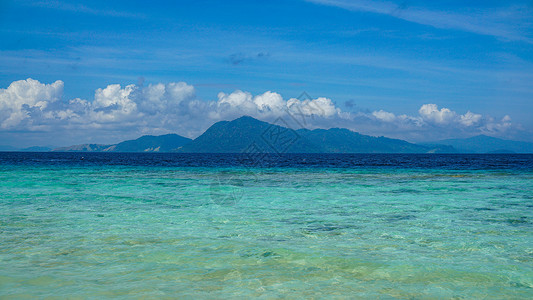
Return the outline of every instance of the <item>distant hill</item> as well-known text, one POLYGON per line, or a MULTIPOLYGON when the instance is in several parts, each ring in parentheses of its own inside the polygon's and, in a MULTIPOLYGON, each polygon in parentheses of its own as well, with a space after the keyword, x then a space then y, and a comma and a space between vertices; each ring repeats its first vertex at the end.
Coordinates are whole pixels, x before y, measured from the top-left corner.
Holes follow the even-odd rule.
POLYGON ((304 129, 294 130, 261 121, 248 116, 244 116, 235 120, 218 122, 212 126, 196 139, 180 148, 177 152, 190 153, 239 153, 252 150, 270 153, 398 153, 421 153, 438 152, 450 148, 428 147, 414 144, 401 140, 363 135, 346 129, 335 128, 327 130, 322 129, 310 130, 304 129))
POLYGON ((450 139, 438 141, 437 143, 452 146, 462 153, 533 153, 533 143, 507 140, 497 138, 484 135, 480 135, 469 138, 461 139, 450 139))
POLYGON ((0 151, 17 151, 18 149, 18 148, 6 145, 0 145, 0 151))
MULTIPOLYGON (((146 135, 134 140, 130 140, 115 144, 86 144, 57 148, 52 151, 79 152, 169 152, 192 153, 240 153, 244 152, 281 153, 533 153, 533 143, 505 140, 482 135, 464 139, 451 139, 425 144, 415 144, 402 140, 364 135, 347 129, 338 128, 309 130, 301 129, 296 130, 258 120, 248 116, 244 116, 232 121, 223 121, 215 123, 201 135, 193 140, 174 134, 156 136, 146 135)), ((12 147, 0 147, 0 151, 49 151, 44 147, 34 147, 23 149, 16 149, 12 147)))
POLYGON ((450 150, 439 146, 427 147, 410 143, 403 140, 380 137, 376 137, 360 134, 347 129, 333 128, 328 130, 320 129, 311 130, 303 129, 297 131, 305 138, 321 148, 320 152, 333 153, 430 153, 428 152, 437 153, 447 152, 450 150))
POLYGON ((60 152, 96 152, 107 151, 108 148, 114 145, 96 144, 79 144, 81 145, 76 145, 65 147, 61 147, 54 149, 53 150, 53 151, 60 152))
POLYGON ((190 142, 191 139, 180 136, 176 134, 166 134, 168 135, 155 136, 147 135, 139 138, 135 140, 131 140, 125 141, 113 146, 107 151, 120 152, 169 152, 177 149, 190 142))
POLYGON ((34 146, 32 147, 24 148, 17 151, 28 152, 47 152, 52 151, 52 148, 48 147, 34 146))
POLYGON ((48 152, 52 150, 52 147, 32 146, 33 147, 23 148, 19 148, 10 146, 6 146, 2 145, 1 147, 0 145, 0 151, 13 152, 48 152))
POLYGON ((108 145, 104 144, 84 144, 58 148, 57 148, 52 151, 65 152, 169 152, 177 149, 191 141, 192 140, 175 134, 169 134, 165 135, 157 136, 146 135, 134 140, 130 140, 115 144, 108 145))

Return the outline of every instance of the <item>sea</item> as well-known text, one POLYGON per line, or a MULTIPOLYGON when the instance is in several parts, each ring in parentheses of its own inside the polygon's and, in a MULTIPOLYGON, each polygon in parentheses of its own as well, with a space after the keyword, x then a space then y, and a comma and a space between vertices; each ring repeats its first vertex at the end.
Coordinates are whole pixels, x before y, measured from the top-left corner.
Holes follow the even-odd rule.
POLYGON ((99 299, 103 298, 188 299, 302 299, 533 299, 533 154, 266 154, 248 158, 238 154, 115 153, 37 153, 1 152, 0 157, 0 299, 99 299))

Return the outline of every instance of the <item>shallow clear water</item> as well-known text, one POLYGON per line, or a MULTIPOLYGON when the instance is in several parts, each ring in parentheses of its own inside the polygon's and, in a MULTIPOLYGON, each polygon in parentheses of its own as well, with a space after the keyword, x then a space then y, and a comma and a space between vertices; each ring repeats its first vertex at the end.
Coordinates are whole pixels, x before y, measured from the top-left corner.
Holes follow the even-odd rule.
POLYGON ((533 156, 499 156, 291 155, 264 159, 266 166, 239 164, 233 156, 185 155, 3 154, 0 158, 0 297, 125 297, 236 298, 260 297, 357 298, 485 298, 512 299, 533 298, 533 156))

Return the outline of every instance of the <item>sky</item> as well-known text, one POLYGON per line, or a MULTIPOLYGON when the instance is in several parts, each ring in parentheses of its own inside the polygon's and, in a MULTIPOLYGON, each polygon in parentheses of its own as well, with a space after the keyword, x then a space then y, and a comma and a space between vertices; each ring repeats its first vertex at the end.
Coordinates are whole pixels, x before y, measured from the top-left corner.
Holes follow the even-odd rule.
POLYGON ((148 134, 176 133, 193 139, 216 122, 249 115, 268 122, 297 112, 306 116, 305 128, 343 127, 365 134, 405 139, 412 142, 427 142, 450 138, 462 138, 483 134, 503 138, 533 142, 533 1, 380 1, 358 0, 212 1, 0 1, 0 144, 17 147, 42 146, 64 146, 83 143, 114 143, 148 134))

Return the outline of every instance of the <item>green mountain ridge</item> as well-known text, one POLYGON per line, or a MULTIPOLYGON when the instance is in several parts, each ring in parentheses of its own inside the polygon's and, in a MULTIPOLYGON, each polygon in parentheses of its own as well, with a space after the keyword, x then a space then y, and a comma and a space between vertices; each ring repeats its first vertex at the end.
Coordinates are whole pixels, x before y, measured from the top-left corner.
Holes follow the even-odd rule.
POLYGON ((192 140, 175 134, 169 134, 165 135, 157 136, 146 135, 134 140, 129 140, 116 144, 84 144, 58 148, 57 148, 52 151, 63 152, 170 152, 177 149, 191 141, 192 140))
POLYGON ((438 141, 436 143, 453 147, 462 153, 533 153, 533 143, 508 140, 482 135, 472 137, 463 139, 450 139, 438 141))
POLYGON ((442 149, 438 147, 428 147, 411 143, 401 140, 363 135, 349 130, 340 128, 307 130, 301 129, 296 130, 258 120, 248 116, 244 116, 229 122, 225 121, 216 123, 200 136, 188 144, 179 149, 178 152, 187 153, 240 153, 250 151, 265 153, 431 153, 438 153, 445 152, 446 147, 442 149))
MULTIPOLYGON (((273 153, 533 153, 533 143, 506 140, 482 135, 464 139, 451 139, 439 141, 433 143, 417 144, 411 143, 404 140, 364 135, 344 128, 318 129, 293 129, 261 121, 248 116, 244 116, 231 121, 220 121, 208 128, 204 133, 193 140, 176 134, 169 134, 158 136, 146 135, 134 140, 129 140, 114 144, 85 144, 56 148, 51 151, 62 152, 168 152, 191 153, 237 153, 250 152, 273 153)), ((3 146, 4 151, 50 151, 47 147, 33 147, 22 149, 7 146, 3 146)))
POLYGON ((55 148, 56 147, 50 146, 35 146, 24 148, 19 148, 11 146, 4 145, 0 145, 0 151, 11 152, 48 152, 55 148))
POLYGON ((191 139, 183 137, 179 135, 175 134, 169 134, 165 135, 157 136, 146 135, 134 140, 130 140, 122 142, 116 145, 108 151, 119 152, 170 152, 177 149, 182 146, 190 142, 191 139))
POLYGON ((113 145, 99 144, 79 144, 81 145, 76 145, 65 147, 60 147, 52 150, 52 151, 59 152, 103 152, 113 145))
POLYGON ((365 135, 342 128, 333 128, 328 130, 322 129, 309 130, 305 129, 299 129, 301 135, 316 144, 320 145, 321 152, 330 153, 426 153, 433 150, 437 151, 438 147, 431 148, 414 144, 401 140, 382 137, 376 137, 365 135))

